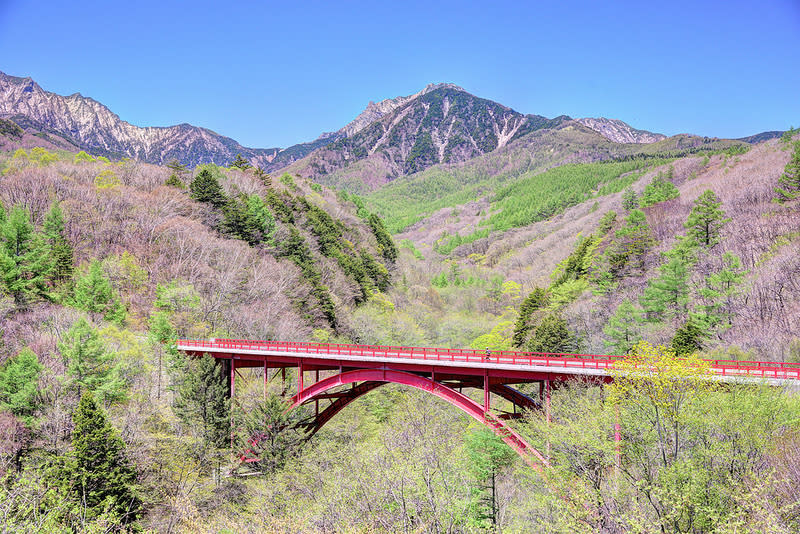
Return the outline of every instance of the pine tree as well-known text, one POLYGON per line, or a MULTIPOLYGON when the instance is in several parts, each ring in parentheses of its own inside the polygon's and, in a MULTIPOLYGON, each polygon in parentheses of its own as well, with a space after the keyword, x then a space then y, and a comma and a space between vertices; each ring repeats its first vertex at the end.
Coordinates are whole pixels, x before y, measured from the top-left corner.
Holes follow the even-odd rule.
POLYGON ((738 256, 731 252, 724 252, 722 259, 722 265, 718 271, 711 274, 705 279, 705 287, 700 290, 700 294, 704 301, 702 317, 701 322, 705 323, 710 329, 719 326, 724 329, 732 326, 734 314, 734 304, 737 297, 743 290, 743 283, 748 271, 743 269, 741 261, 738 256))
POLYGON ((673 258, 659 268, 660 275, 649 282, 641 299, 641 304, 644 310, 653 318, 659 318, 665 315, 684 317, 688 312, 689 291, 688 282, 688 271, 686 265, 677 258, 673 258))
POLYGON ((231 168, 237 168, 243 171, 245 171, 253 166, 243 156, 238 152, 234 160, 230 165, 231 168))
POLYGON ((206 353, 202 358, 189 360, 177 387, 177 396, 175 402, 175 413, 187 424, 199 429, 200 434, 205 444, 211 447, 224 447, 228 440, 230 428, 230 403, 228 398, 227 379, 223 374, 218 361, 206 353))
POLYGON ((513 345, 518 348, 522 349, 525 345, 532 331, 533 331, 539 322, 535 320, 534 313, 548 305, 549 301, 548 291, 540 287, 535 287, 522 303, 520 307, 519 316, 516 322, 513 337, 513 345))
POLYGON ((17 417, 23 418, 29 426, 38 405, 38 379, 43 367, 39 362, 38 357, 29 348, 25 348, 16 356, 6 361, 0 371, 0 411, 7 410, 17 417))
POLYGON ((707 248, 711 248, 720 241, 720 232, 723 225, 731 219, 725 219, 725 214, 721 207, 721 202, 712 190, 707 190, 695 200, 694 206, 684 226, 687 228, 687 236, 691 237, 699 244, 707 248))
POLYGON ((485 428, 480 428, 469 432, 465 436, 464 443, 469 463, 470 472, 477 483, 477 487, 473 493, 474 504, 472 505, 474 518, 481 527, 492 530, 497 523, 497 514, 499 510, 497 499, 497 476, 501 470, 513 462, 515 455, 513 450, 507 445, 493 432, 485 428))
POLYGON ((141 501, 137 494, 137 475, 125 454, 125 445, 118 433, 112 426, 105 412, 99 407, 91 393, 87 391, 82 396, 73 418, 74 428, 72 435, 72 444, 71 461, 66 464, 65 473, 72 485, 74 499, 85 507, 87 519, 92 519, 110 510, 124 525, 129 525, 137 520, 141 512, 141 501))
POLYGON ((671 346, 677 356, 692 354, 696 352, 701 351, 703 347, 702 342, 703 337, 705 337, 705 333, 701 327, 694 321, 689 319, 679 328, 678 328, 672 341, 671 346))
POLYGON ((199 201, 208 203, 217 208, 221 208, 227 202, 227 198, 222 189, 218 181, 208 169, 202 169, 192 181, 190 185, 190 196, 194 199, 199 201))
POLYGON ((641 325, 643 318, 643 312, 627 299, 621 302, 614 314, 610 318, 603 331, 610 339, 610 341, 604 341, 607 347, 613 349, 615 354, 620 355, 627 354, 635 344, 641 340, 641 325))
POLYGON ((53 201, 44 221, 43 232, 52 252, 53 268, 51 276, 54 283, 59 284, 71 280, 74 268, 74 256, 73 249, 66 237, 66 232, 63 214, 58 201, 53 201))
POLYGON ((80 318, 73 324, 64 337, 64 341, 57 344, 65 363, 68 385, 75 388, 80 392, 91 391, 104 403, 122 400, 125 396, 124 383, 120 375, 119 365, 115 361, 115 354, 107 350, 96 331, 85 319, 80 318))
POLYGON ((124 321, 125 311, 123 306, 115 295, 110 282, 103 273, 101 263, 94 258, 90 264, 87 274, 79 277, 75 285, 74 298, 75 306, 79 309, 102 316, 104 320, 120 323, 124 321))
POLYGON ((775 190, 778 195, 777 202, 783 202, 793 200, 800 197, 800 140, 793 142, 793 152, 791 158, 779 180, 778 185, 775 190))
POLYGON ((622 208, 629 212, 639 207, 639 201, 636 193, 631 187, 627 187, 624 191, 622 195, 622 208))
POLYGON ((532 352, 553 353, 565 353, 572 352, 575 348, 575 338, 569 330, 567 323, 558 313, 553 313, 544 317, 541 322, 537 325, 533 336, 527 346, 527 350, 532 352))
POLYGON ((0 227, 0 281, 8 293, 13 296, 17 305, 23 305, 35 300, 50 298, 47 283, 53 268, 51 253, 43 236, 35 232, 27 210, 17 204, 8 214, 0 227))

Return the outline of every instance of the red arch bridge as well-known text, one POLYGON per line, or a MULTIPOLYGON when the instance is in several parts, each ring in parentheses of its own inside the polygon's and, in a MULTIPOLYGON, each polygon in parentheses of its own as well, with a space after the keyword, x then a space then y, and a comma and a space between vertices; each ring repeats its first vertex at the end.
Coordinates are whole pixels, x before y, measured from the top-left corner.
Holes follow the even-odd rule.
MULTIPOLYGON (((519 416, 523 409, 542 409, 549 421, 551 388, 553 384, 580 377, 606 383, 613 381, 611 369, 620 356, 585 354, 563 354, 411 347, 376 346, 296 342, 213 339, 209 341, 178 340, 178 349, 194 357, 207 353, 224 362, 225 373, 230 377, 230 396, 235 396, 237 370, 243 368, 264 368, 264 395, 270 369, 296 368, 296 393, 291 399, 291 408, 311 403, 315 405, 314 417, 307 425, 311 436, 352 401, 386 383, 398 383, 428 392, 452 404, 491 429, 532 465, 539 467, 548 464, 547 460, 507 424, 507 420, 519 416), (492 411, 491 394, 510 401, 513 413, 492 411), (540 394, 532 396, 523 394, 513 385, 537 382, 540 394), (476 401, 461 392, 465 388, 483 389, 483 403, 476 401)), ((775 385, 800 382, 800 364, 751 361, 709 360, 714 379, 727 382, 760 381, 775 385)), ((618 424, 614 439, 619 440, 618 424)))

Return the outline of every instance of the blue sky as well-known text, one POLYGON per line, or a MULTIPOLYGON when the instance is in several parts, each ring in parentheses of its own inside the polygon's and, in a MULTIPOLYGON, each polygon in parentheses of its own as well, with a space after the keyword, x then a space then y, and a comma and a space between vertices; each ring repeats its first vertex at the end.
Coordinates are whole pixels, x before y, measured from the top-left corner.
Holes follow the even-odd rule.
POLYGON ((800 0, 627 2, 447 2, 180 2, 140 0, 135 2, 67 2, 0 0, 0 70, 12 75, 31 76, 47 90, 63 94, 78 92, 100 101, 125 120, 138 125, 164 126, 184 122, 207 127, 251 147, 288 146, 344 126, 371 101, 414 93, 430 82, 449 82, 528 114, 617 117, 636 127, 668 134, 690 132, 708 136, 735 137, 800 125, 800 0))

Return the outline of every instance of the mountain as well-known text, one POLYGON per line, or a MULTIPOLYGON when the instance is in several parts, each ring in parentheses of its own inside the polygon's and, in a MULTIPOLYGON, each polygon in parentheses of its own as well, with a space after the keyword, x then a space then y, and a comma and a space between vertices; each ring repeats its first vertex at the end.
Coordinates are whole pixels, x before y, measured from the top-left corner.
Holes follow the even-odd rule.
POLYGON ((331 182, 325 177, 354 164, 367 169, 375 186, 402 176, 417 172, 439 163, 459 163, 503 147, 514 140, 539 129, 555 127, 570 118, 565 116, 550 119, 537 115, 524 115, 498 103, 477 97, 452 84, 428 85, 424 90, 414 95, 384 101, 378 104, 371 103, 363 113, 338 133, 339 139, 315 151, 292 169, 296 173, 326 183, 331 182))
POLYGON ((580 123, 596 131, 608 139, 616 143, 626 143, 647 144, 656 142, 666 139, 666 135, 654 133, 648 131, 635 129, 621 120, 604 118, 589 118, 575 119, 580 123))
MULTIPOLYGON (((567 115, 551 119, 538 115, 525 115, 496 102, 474 96, 455 84, 430 84, 415 94, 370 103, 355 119, 336 132, 324 133, 315 140, 284 148, 250 148, 208 129, 187 124, 165 127, 139 127, 124 121, 101 103, 77 93, 65 96, 46 91, 30 78, 13 77, 0 72, 0 118, 12 120, 29 135, 43 140, 48 148, 82 149, 98 155, 128 157, 159 165, 174 159, 191 166, 203 163, 228 164, 240 153, 253 164, 272 173, 283 169, 330 185, 337 181, 336 174, 344 169, 367 175, 370 188, 375 188, 398 177, 418 172, 437 164, 460 163, 501 148, 537 130, 553 128, 571 120, 567 115)), ((600 118, 584 118, 577 121, 616 143, 652 143, 665 139, 662 135, 636 129, 619 120, 600 118)))
POLYGON ((30 78, 13 77, 0 72, 0 118, 10 118, 17 123, 26 120, 34 127, 69 137, 82 149, 96 153, 113 153, 157 164, 164 163, 174 158, 192 166, 202 163, 228 164, 239 152, 257 165, 269 164, 275 157, 280 149, 256 149, 245 147, 233 140, 207 129, 186 124, 166 127, 138 127, 122 120, 101 103, 77 93, 67 96, 62 96, 44 90, 30 78))
POLYGON ((767 131, 745 137, 736 139, 750 144, 755 144, 778 138, 783 135, 784 131, 767 131))

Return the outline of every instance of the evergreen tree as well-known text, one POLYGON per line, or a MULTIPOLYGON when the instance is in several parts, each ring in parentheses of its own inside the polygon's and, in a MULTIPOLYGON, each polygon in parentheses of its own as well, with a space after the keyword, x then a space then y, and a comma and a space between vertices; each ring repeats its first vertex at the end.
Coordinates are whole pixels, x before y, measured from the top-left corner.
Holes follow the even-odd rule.
POLYGON ((651 318, 659 318, 665 315, 684 317, 688 312, 689 291, 688 280, 689 274, 686 265, 677 258, 673 258, 659 268, 660 275, 649 282, 641 299, 641 305, 651 318))
POLYGON ((644 265, 644 258, 648 250, 654 241, 644 212, 638 209, 633 209, 626 218, 624 226, 616 232, 614 244, 610 247, 609 258, 611 272, 615 274, 619 273, 627 263, 636 259, 641 269, 644 265))
POLYGON ((51 254, 43 235, 35 233, 27 210, 17 205, 12 208, 0 227, 0 238, 2 242, 0 249, 0 277, 3 285, 8 293, 13 296, 17 304, 25 304, 38 299, 50 297, 47 282, 53 269, 51 254))
POLYGON ((386 229, 380 217, 375 214, 370 214, 367 220, 367 222, 376 238, 378 245, 378 250, 387 261, 392 263, 397 259, 398 251, 390 235, 386 229))
POLYGON ((165 182, 164 185, 181 189, 185 189, 185 185, 183 183, 177 175, 173 173, 168 178, 165 182))
POLYGON ((197 428, 205 444, 211 447, 224 447, 229 437, 230 429, 230 403, 228 397, 227 377, 221 372, 221 366, 218 361, 206 353, 203 357, 189 360, 177 385, 177 396, 175 402, 175 412, 186 424, 197 428))
POLYGON ((0 369, 0 411, 6 410, 30 424, 38 405, 38 380, 43 367, 39 362, 38 357, 29 348, 25 348, 16 356, 8 360, 0 369))
POLYGON ((575 348, 575 341, 574 337, 570 331, 566 322, 559 314, 553 313, 544 317, 541 322, 537 325, 533 336, 527 346, 527 350, 532 352, 553 353, 565 353, 572 352, 575 348))
POLYGON ((621 302, 614 314, 610 318, 603 331, 610 339, 610 341, 604 341, 607 347, 613 349, 614 354, 621 355, 627 354, 633 346, 641 340, 641 325, 643 318, 642 311, 626 299, 621 302))
POLYGON ((791 158, 779 180, 778 185, 775 190, 778 194, 777 202, 783 202, 793 200, 800 197, 800 140, 793 142, 793 152, 791 158))
POLYGON ((252 246, 258 244, 261 238, 261 233, 259 230, 259 222, 249 208, 246 198, 232 198, 228 200, 223 208, 223 218, 219 225, 220 232, 228 236, 245 241, 252 246))
POLYGON ((624 191, 622 195, 622 208, 629 212, 639 207, 639 201, 636 193, 632 187, 627 187, 624 191))
POLYGON ((64 475, 72 486, 72 496, 85 510, 88 520, 110 511, 126 526, 137 520, 141 512, 141 501, 137 494, 137 474, 125 454, 125 445, 118 433, 112 426, 106 414, 96 402, 91 392, 86 391, 82 396, 73 418, 74 428, 72 435, 72 451, 70 460, 66 464, 64 475))
POLYGON ((700 294, 704 301, 702 308, 703 312, 701 321, 711 328, 721 327, 726 328, 732 326, 734 314, 734 304, 737 297, 742 291, 743 282, 748 272, 742 266, 741 261, 738 256, 731 252, 724 252, 722 259, 722 265, 718 271, 710 274, 705 281, 705 287, 700 290, 700 294))
POLYGON ((290 410, 285 398, 275 395, 270 395, 263 403, 259 403, 252 409, 242 414, 242 422, 245 432, 241 437, 242 442, 242 448, 251 449, 260 459, 258 466, 264 473, 271 474, 284 467, 290 459, 297 456, 308 436, 304 429, 303 423, 307 416, 302 410, 290 410))
POLYGON ((268 188, 272 188, 272 182, 271 175, 268 173, 261 167, 257 167, 254 172, 254 175, 261 180, 264 185, 268 188))
POLYGON ((43 232, 52 252, 53 269, 51 275, 52 279, 55 284, 59 284, 71 280, 73 274, 74 264, 74 256, 73 249, 66 237, 65 225, 62 211, 58 201, 53 201, 44 221, 43 232))
POLYGON ((703 350, 702 340, 705 334, 702 328, 694 321, 689 319, 679 328, 678 328, 672 341, 671 346, 677 356, 687 355, 703 350))
POLYGON ((464 442, 471 473, 478 485, 473 492, 472 515, 478 526, 490 529, 497 524, 497 516, 499 509, 497 498, 497 476, 502 469, 510 465, 515 457, 515 453, 502 439, 489 429, 481 428, 469 432, 465 435, 464 442))
POLYGON ((519 316, 516 322, 513 335, 513 345, 521 350, 524 347, 531 333, 539 322, 535 320, 534 314, 548 305, 549 301, 548 290, 537 286, 525 299, 520 306, 519 316))
POLYGON ((243 156, 238 152, 234 160, 230 165, 231 168, 237 168, 243 171, 245 171, 253 166, 243 156))
POLYGON ((684 226, 687 228, 687 236, 691 237, 699 244, 707 248, 711 248, 720 241, 720 232, 723 225, 731 219, 725 219, 725 214, 721 207, 721 202, 712 190, 707 190, 695 200, 694 206, 684 226))
POLYGON ((101 263, 94 258, 90 264, 87 274, 79 277, 75 285, 74 297, 75 305, 78 309, 102 316, 104 320, 120 323, 124 322, 125 314, 124 307, 115 295, 110 282, 103 273, 101 263))
POLYGON ((193 199, 210 204, 214 207, 220 208, 226 204, 227 198, 222 189, 216 177, 207 169, 202 169, 192 181, 190 185, 190 195, 193 199))
POLYGON ((105 403, 121 400, 125 397, 124 383, 120 375, 119 367, 115 360, 115 354, 107 351, 97 332, 84 318, 80 318, 73 324, 64 337, 63 342, 58 343, 58 348, 65 362, 68 385, 77 389, 81 392, 90 391, 105 403))

